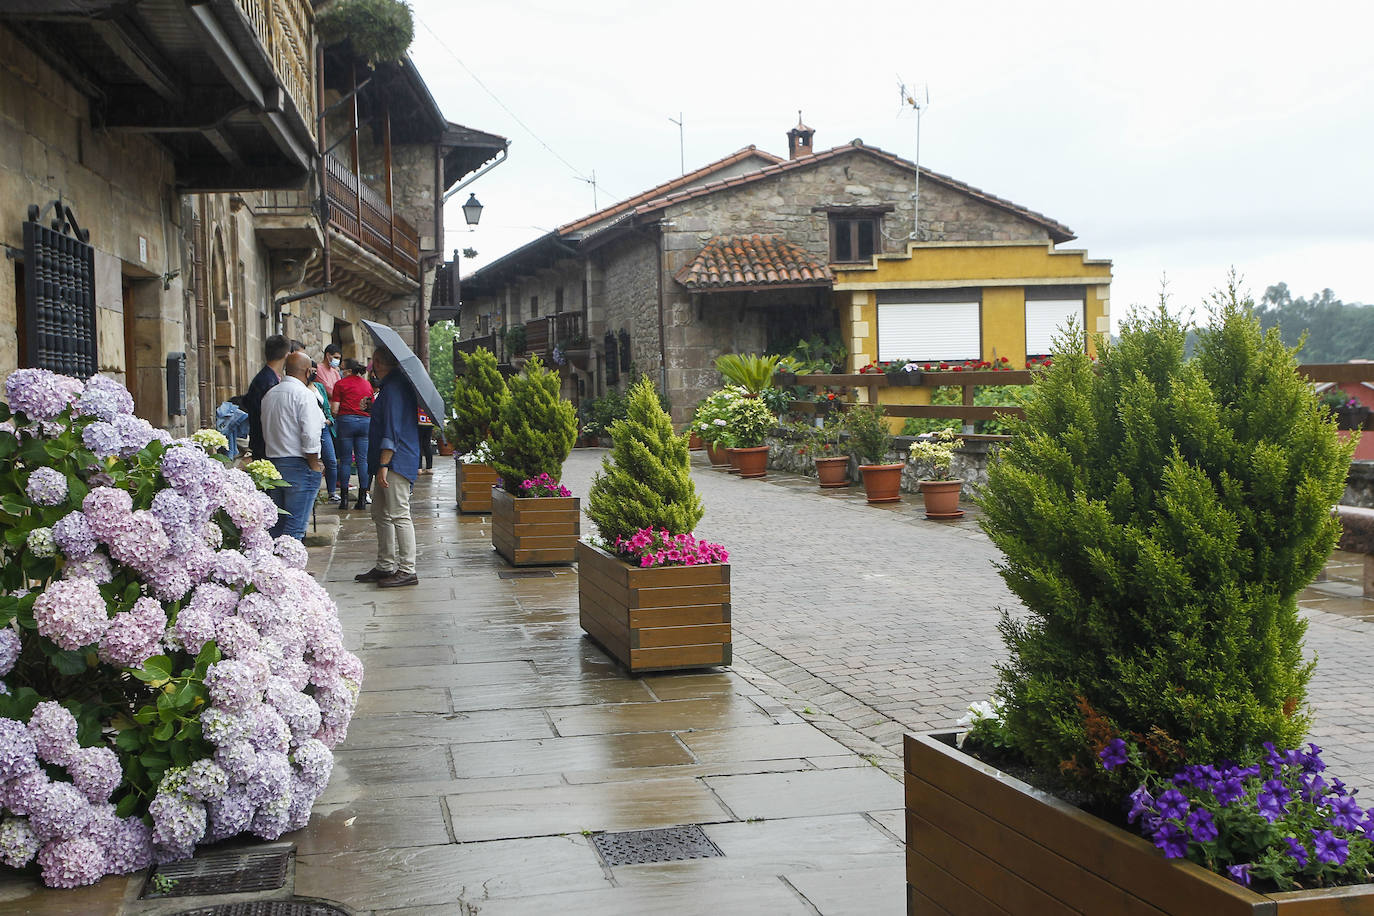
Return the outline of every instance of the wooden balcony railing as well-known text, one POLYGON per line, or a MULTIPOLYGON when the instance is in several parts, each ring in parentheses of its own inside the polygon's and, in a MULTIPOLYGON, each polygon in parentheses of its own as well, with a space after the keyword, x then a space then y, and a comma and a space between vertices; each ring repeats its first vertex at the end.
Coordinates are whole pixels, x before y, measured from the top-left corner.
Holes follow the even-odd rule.
POLYGON ((307 0, 236 0, 266 49, 280 80, 307 124, 312 138, 316 135, 316 117, 314 67, 315 34, 313 5, 307 0))
POLYGON ((331 155, 326 157, 325 184, 331 223, 344 234, 383 259, 393 267, 415 280, 419 280, 419 239, 417 230, 387 204, 383 196, 358 178, 343 161, 331 155))
POLYGON ((490 334, 461 340, 455 340, 453 345, 455 352, 470 354, 483 347, 499 356, 496 334, 490 334))
POLYGON ((525 323, 526 335, 526 349, 528 354, 537 355, 547 363, 555 346, 560 346, 566 349, 570 341, 585 335, 582 312, 566 312, 559 314, 533 319, 525 323))

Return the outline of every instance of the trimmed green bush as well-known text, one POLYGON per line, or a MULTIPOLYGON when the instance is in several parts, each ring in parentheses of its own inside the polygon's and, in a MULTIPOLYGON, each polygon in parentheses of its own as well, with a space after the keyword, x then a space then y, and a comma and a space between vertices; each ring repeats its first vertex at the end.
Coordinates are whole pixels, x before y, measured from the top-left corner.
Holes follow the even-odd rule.
POLYGON ((669 415, 663 410, 652 382, 645 377, 630 391, 627 417, 612 425, 613 451, 603 462, 602 471, 594 476, 588 495, 587 514, 596 525, 603 539, 613 545, 618 538, 628 539, 642 529, 667 530, 671 535, 690 534, 705 513, 690 475, 690 458, 686 436, 674 434, 669 415))
POLYGON ((877 404, 855 405, 845 412, 844 429, 848 433, 851 452, 860 465, 880 465, 889 463, 889 452, 893 449, 894 438, 888 427, 884 408, 877 404))
POLYGON ((495 354, 480 346, 464 359, 464 371, 455 381, 453 402, 454 416, 453 426, 455 450, 460 454, 471 452, 483 441, 489 438, 491 427, 506 391, 506 382, 498 370, 495 354))
POLYGON ((560 381, 557 373, 546 368, 537 356, 531 357, 522 373, 510 379, 491 429, 492 467, 501 478, 503 488, 519 497, 522 482, 546 473, 556 480, 560 478, 562 466, 571 451, 577 432, 576 412, 572 404, 560 397, 560 381))
POLYGON ((1323 566, 1339 533, 1330 509, 1341 498, 1353 445, 1343 442, 1276 332, 1265 335, 1233 286, 1214 298, 1212 327, 1198 329, 1198 356, 1184 361, 1185 327, 1164 309, 1126 321, 1118 345, 1102 344, 1098 367, 1083 353, 1081 332, 1058 341, 1052 367, 1038 380, 1015 435, 992 463, 981 499, 984 529, 1006 556, 1001 575, 1029 612, 1024 618, 1004 614, 1000 628, 1011 658, 999 671, 1005 735, 1031 763, 1105 799, 1118 791, 1096 756, 1115 736, 1140 749, 1143 765, 1169 774, 1185 763, 1253 760, 1265 740, 1285 748, 1297 746, 1308 725, 1306 690, 1313 664, 1303 659, 1304 623, 1297 614, 1296 596, 1323 566))
POLYGON ((397 0, 337 0, 319 12, 317 19, 317 28, 321 41, 327 46, 349 40, 354 51, 372 65, 383 62, 398 62, 403 58, 413 39, 414 31, 413 13, 408 3, 397 0))

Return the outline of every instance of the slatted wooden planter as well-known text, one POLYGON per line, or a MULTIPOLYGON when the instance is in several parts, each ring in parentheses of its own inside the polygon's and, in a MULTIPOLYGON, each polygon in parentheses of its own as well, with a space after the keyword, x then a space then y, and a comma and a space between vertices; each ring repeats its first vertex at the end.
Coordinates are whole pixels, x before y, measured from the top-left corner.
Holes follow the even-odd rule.
POLYGON ((457 465, 457 490, 458 508, 460 512, 474 514, 488 514, 492 512, 492 490, 499 478, 492 467, 482 464, 465 464, 460 461, 457 465))
POLYGON ((578 543, 580 626, 633 674, 650 671, 729 665, 731 661, 730 592, 730 564, 639 569, 586 542, 578 543))
POLYGON ((1113 826, 956 750, 953 733, 905 736, 905 774, 907 858, 907 908, 909 914, 986 913, 1033 916, 1045 914, 1174 914, 1178 916, 1369 916, 1374 913, 1374 885, 1266 894, 1256 893, 1186 860, 1168 860, 1147 840, 1113 826))
POLYGON ((492 488, 492 543, 499 554, 514 566, 561 565, 575 563, 580 530, 580 498, 574 497, 516 498, 501 488, 492 488))

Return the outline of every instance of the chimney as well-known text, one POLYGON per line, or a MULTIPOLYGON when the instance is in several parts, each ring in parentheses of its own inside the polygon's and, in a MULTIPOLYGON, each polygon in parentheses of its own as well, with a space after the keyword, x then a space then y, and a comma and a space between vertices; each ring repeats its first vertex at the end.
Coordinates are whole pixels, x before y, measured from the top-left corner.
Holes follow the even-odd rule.
POLYGON ((811 155, 813 151, 812 139, 815 132, 801 121, 801 111, 798 110, 798 124, 787 132, 789 144, 789 159, 795 159, 811 155))

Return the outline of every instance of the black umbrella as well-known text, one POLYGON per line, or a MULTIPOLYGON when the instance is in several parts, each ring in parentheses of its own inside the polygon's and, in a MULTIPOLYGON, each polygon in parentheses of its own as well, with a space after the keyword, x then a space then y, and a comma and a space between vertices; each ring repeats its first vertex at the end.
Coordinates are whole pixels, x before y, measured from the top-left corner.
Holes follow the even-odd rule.
POLYGON ((434 421, 442 439, 445 414, 444 403, 427 370, 410 348, 391 327, 367 319, 360 322, 379 345, 389 351, 396 359, 399 370, 410 383, 416 394, 419 402, 434 421))

